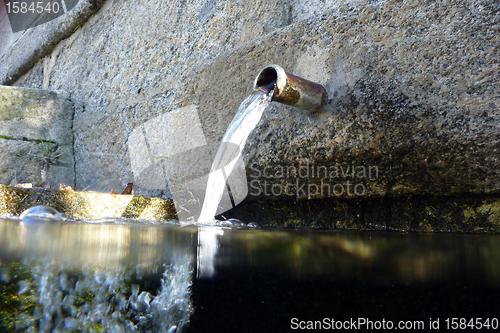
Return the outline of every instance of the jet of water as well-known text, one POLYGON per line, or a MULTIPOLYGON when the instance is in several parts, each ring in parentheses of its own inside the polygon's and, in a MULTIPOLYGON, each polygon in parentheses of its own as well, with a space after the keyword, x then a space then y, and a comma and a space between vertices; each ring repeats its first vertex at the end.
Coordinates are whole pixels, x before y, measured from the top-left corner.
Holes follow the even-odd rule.
POLYGON ((243 149, 249 135, 258 124, 262 116, 264 109, 270 104, 272 95, 272 90, 267 91, 263 90, 256 90, 242 102, 236 115, 233 119, 225 133, 222 140, 213 162, 209 176, 202 209, 197 222, 213 222, 219 204, 223 195, 227 180, 241 155, 243 149), (238 149, 230 148, 236 146, 225 143, 232 143, 237 145, 238 149))

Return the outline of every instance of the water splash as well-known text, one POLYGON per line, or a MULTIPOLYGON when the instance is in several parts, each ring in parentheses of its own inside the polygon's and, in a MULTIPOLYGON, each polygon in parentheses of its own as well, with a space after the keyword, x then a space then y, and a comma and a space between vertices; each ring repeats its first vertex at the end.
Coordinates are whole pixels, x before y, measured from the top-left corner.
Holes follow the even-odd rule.
POLYGON ((219 238, 224 234, 224 230, 218 227, 212 226, 200 226, 198 230, 197 264, 197 278, 204 277, 210 278, 215 275, 215 258, 218 251, 219 245, 219 238))
POLYGON ((21 280, 19 294, 25 294, 35 305, 34 313, 22 312, 23 317, 16 320, 16 329, 20 331, 35 332, 101 332, 140 332, 179 333, 186 330, 193 310, 191 295, 191 286, 194 270, 189 259, 181 256, 169 265, 166 265, 162 275, 160 288, 155 294, 147 291, 140 291, 140 286, 130 282, 137 279, 136 266, 118 270, 103 270, 90 266, 83 266, 80 272, 68 270, 67 265, 46 260, 35 262, 26 261, 23 265, 33 273, 31 280, 21 280))
POLYGON ((225 133, 222 140, 213 162, 210 174, 208 179, 205 197, 200 215, 197 222, 213 222, 218 206, 222 198, 228 177, 232 172, 241 154, 249 135, 259 122, 262 116, 264 109, 271 103, 272 91, 256 90, 242 102, 236 115, 233 119, 225 133), (237 145, 238 149, 227 149, 234 146, 225 144, 226 143, 233 143, 237 145))

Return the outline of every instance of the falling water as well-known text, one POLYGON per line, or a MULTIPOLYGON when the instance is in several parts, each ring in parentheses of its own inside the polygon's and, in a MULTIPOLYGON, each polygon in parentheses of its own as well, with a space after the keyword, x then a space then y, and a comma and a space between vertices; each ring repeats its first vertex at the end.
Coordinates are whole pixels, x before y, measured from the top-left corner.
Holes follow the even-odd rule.
POLYGON ((201 222, 209 222, 213 221, 220 201, 223 195, 227 180, 234 168, 241 154, 249 135, 259 122, 265 108, 271 103, 272 91, 256 90, 242 102, 236 115, 233 119, 223 137, 222 142, 217 152, 212 165, 210 174, 208 179, 204 202, 202 208, 198 221, 201 222), (237 145, 238 149, 230 149, 235 146, 224 143, 232 143, 237 145))

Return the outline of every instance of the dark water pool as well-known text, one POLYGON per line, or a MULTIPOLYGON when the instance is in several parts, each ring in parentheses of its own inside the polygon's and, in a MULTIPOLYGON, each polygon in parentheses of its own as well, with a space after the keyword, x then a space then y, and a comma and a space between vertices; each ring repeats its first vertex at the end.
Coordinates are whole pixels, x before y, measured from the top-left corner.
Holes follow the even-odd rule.
POLYGON ((139 331, 162 332, 279 332, 340 328, 348 331, 363 329, 413 328, 423 331, 439 327, 466 331, 498 327, 500 312, 500 239, 497 235, 431 234, 281 229, 256 229, 183 226, 170 223, 150 224, 120 220, 103 220, 92 223, 62 222, 26 225, 15 219, 0 219, 0 304, 0 331, 114 332, 139 331))

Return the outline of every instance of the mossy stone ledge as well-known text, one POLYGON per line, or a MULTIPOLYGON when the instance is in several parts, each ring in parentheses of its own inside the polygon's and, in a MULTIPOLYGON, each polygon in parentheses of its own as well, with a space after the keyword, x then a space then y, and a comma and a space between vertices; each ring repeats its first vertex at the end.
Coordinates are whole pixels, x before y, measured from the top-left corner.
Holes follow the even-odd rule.
MULTIPOLYGON (((226 218, 237 218, 246 223, 252 222, 261 227, 286 227, 309 228, 365 230, 379 230, 409 232, 455 232, 478 233, 500 233, 500 194, 463 194, 454 196, 411 196, 391 198, 376 197, 372 198, 343 199, 283 200, 246 200, 236 207, 222 215, 226 218)), ((28 189, 0 185, 0 214, 18 215, 24 210, 37 205, 51 206, 72 219, 126 218, 149 221, 169 221, 177 218, 173 201, 159 198, 148 198, 140 196, 89 192, 45 190, 36 188, 28 189)))
POLYGON ((37 205, 45 205, 53 207, 63 214, 68 218, 77 219, 96 219, 105 217, 114 218, 128 218, 153 221, 166 221, 174 219, 176 217, 174 204, 170 201, 158 198, 146 198, 141 196, 109 194, 105 193, 70 191, 64 191, 46 190, 37 188, 27 189, 0 185, 0 215, 5 214, 19 215, 24 210, 37 205))

